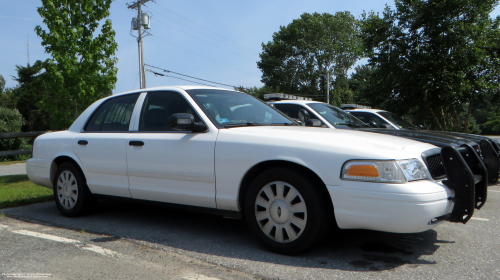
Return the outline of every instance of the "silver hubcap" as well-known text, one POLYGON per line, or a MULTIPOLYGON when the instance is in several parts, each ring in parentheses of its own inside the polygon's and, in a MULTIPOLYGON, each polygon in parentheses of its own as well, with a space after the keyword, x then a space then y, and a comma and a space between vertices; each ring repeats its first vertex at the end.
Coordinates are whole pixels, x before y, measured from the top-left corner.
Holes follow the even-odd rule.
POLYGON ((298 190, 291 185, 281 181, 275 181, 266 185, 260 190, 255 202, 255 213, 256 219, 262 231, 270 238, 278 242, 283 243, 291 242, 297 239, 303 232, 306 226, 307 220, 307 210, 305 202, 298 190))
POLYGON ((78 197, 78 187, 75 176, 69 171, 63 171, 60 175, 57 181, 57 196, 61 205, 66 209, 72 209, 75 205, 77 201, 78 197))

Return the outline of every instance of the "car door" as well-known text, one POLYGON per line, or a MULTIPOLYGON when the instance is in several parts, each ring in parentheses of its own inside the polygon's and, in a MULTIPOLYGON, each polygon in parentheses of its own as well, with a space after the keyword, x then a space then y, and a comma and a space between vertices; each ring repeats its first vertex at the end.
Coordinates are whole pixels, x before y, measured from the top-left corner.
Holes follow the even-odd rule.
POLYGON ((173 130, 168 124, 168 118, 175 113, 191 113, 197 122, 202 120, 182 93, 173 91, 154 91, 148 93, 144 101, 140 115, 138 130, 133 132, 128 139, 127 152, 127 160, 130 192, 133 198, 147 200, 215 208, 215 177, 214 160, 215 144, 218 131, 214 129, 202 132, 180 131, 173 130))
POLYGON ((130 197, 130 193, 128 187, 128 181, 126 161, 126 155, 128 142, 130 121, 139 93, 136 93, 108 99, 96 109, 85 125, 83 131, 74 138, 73 149, 75 153, 81 161, 86 172, 87 183, 92 193, 126 197, 130 197))

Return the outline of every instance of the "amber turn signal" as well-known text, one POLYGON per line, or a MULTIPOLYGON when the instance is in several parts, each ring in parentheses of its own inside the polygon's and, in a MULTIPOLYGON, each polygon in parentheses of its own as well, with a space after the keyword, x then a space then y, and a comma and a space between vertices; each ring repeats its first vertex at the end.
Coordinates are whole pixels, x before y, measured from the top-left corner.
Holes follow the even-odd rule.
POLYGON ((372 165, 353 165, 347 170, 347 175, 352 176, 372 177, 379 177, 380 175, 378 170, 376 166, 372 165))

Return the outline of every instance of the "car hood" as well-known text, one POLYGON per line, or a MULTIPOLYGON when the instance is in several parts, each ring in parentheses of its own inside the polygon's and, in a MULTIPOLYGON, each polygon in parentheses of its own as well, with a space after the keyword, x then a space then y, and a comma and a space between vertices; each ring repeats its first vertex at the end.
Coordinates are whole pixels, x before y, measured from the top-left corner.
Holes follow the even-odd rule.
POLYGON ((446 133, 441 133, 433 131, 417 130, 402 130, 388 129, 366 128, 356 129, 361 131, 370 132, 391 135, 410 139, 422 142, 431 144, 439 147, 450 146, 450 145, 456 147, 466 144, 473 146, 477 144, 473 137, 468 138, 446 133))
POLYGON ((389 159, 406 158, 420 156, 422 152, 436 147, 436 146, 419 142, 409 139, 376 133, 371 133, 363 131, 334 129, 313 127, 291 126, 253 126, 251 127, 239 127, 220 130, 219 135, 223 135, 219 139, 239 141, 260 145, 271 145, 282 147, 289 147, 295 149, 304 149, 327 152, 329 151, 352 158, 368 158, 389 159))

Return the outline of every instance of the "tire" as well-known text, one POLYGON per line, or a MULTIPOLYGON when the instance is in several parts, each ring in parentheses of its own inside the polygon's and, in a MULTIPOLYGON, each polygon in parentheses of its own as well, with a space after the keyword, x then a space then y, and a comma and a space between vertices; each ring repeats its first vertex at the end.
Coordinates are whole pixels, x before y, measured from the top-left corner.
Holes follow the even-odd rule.
POLYGON ((64 216, 71 217, 76 217, 88 213, 96 203, 97 200, 93 197, 87 186, 84 176, 78 167, 74 163, 66 162, 59 166, 55 175, 53 183, 53 190, 55 202, 57 207, 64 216))
POLYGON ((335 223, 335 219, 330 219, 333 209, 328 209, 325 197, 320 194, 319 186, 312 181, 307 179, 297 171, 281 167, 266 170, 257 176, 249 187, 245 200, 245 218, 250 229, 264 247, 273 252, 281 254, 292 255, 298 254, 310 249, 322 241, 328 232, 330 223, 335 223))

